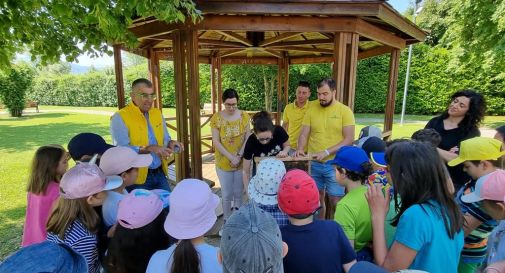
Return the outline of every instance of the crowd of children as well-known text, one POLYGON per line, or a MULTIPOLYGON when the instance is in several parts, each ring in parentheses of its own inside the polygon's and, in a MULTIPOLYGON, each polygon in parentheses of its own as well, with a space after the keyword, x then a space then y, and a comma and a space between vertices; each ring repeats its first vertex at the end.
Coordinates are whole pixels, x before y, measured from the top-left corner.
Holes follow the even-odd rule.
POLYGON ((337 205, 333 219, 321 220, 317 217, 322 206, 317 184, 307 172, 298 169, 286 170, 283 161, 273 158, 262 159, 258 164, 246 189, 248 201, 228 216, 223 226, 219 248, 207 243, 205 236, 217 222, 216 209, 220 201, 205 182, 195 179, 186 179, 179 182, 172 191, 137 189, 127 192, 127 188, 137 180, 138 168, 148 166, 152 160, 151 155, 141 155, 126 147, 104 147, 102 156, 83 153, 73 157, 80 161, 76 166, 68 170, 69 153, 59 145, 41 146, 35 153, 28 188, 28 202, 21 250, 11 256, 0 265, 0 272, 88 272, 135 273, 139 272, 194 273, 232 272, 237 273, 301 273, 316 272, 327 273, 394 272, 408 269, 434 273, 505 272, 505 171, 503 167, 505 127, 498 128, 495 138, 475 137, 462 141, 457 156, 448 162, 449 166, 462 165, 465 172, 472 178, 456 192, 443 158, 436 149, 441 140, 436 130, 428 129, 419 130, 410 138, 384 143, 379 129, 371 126, 363 129, 354 146, 342 146, 326 164, 333 167, 339 185, 344 187, 346 193, 337 205))

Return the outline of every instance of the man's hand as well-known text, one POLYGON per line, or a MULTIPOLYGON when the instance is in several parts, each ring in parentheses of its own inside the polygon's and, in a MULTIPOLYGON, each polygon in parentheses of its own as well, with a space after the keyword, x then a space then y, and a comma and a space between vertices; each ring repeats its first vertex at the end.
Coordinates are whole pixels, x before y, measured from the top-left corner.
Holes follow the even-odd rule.
POLYGON ((176 150, 175 146, 176 147, 177 146, 179 147, 179 151, 175 153, 179 153, 183 151, 184 151, 184 146, 182 142, 179 142, 172 140, 168 143, 168 148, 170 148, 174 153, 176 150))
POLYGON ((147 146, 146 149, 148 152, 153 153, 157 155, 161 158, 165 158, 169 157, 172 153, 173 152, 171 148, 164 147, 155 145, 149 145, 151 146, 147 146))
POLYGON ((295 156, 296 157, 302 157, 306 156, 306 155, 303 149, 298 149, 297 151, 296 149, 295 156))
POLYGON ((320 161, 324 159, 324 158, 328 156, 328 153, 325 151, 320 151, 320 152, 313 154, 312 157, 316 160, 320 161))

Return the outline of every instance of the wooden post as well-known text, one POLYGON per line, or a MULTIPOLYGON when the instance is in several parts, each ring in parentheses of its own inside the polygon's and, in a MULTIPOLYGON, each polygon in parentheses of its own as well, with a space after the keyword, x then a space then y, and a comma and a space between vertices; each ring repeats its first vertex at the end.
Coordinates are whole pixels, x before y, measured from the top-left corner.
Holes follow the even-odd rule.
POLYGON ((333 72, 333 77, 336 82, 336 92, 335 99, 340 102, 343 102, 343 96, 345 83, 345 53, 346 49, 345 40, 346 33, 339 32, 334 35, 333 72))
POLYGON ((283 61, 284 59, 284 108, 289 102, 289 57, 287 53, 285 51, 283 61))
POLYGON ((282 58, 279 58, 278 61, 277 85, 277 100, 276 111, 277 113, 275 117, 275 124, 280 126, 282 106, 283 92, 282 93, 283 80, 282 76, 284 72, 283 71, 284 62, 282 58))
POLYGON ((393 48, 390 57, 389 70, 388 89, 386 105, 386 110, 384 122, 384 133, 387 135, 386 138, 389 139, 391 138, 391 134, 386 134, 392 131, 393 125, 395 105, 396 94, 399 69, 400 49, 393 48))
POLYGON ((221 111, 222 109, 222 103, 223 105, 222 96, 223 91, 222 88, 222 58, 220 57, 219 56, 216 60, 217 74, 217 97, 218 107, 218 111, 221 111))
POLYGON ((150 50, 149 48, 148 59, 148 63, 149 77, 153 85, 153 87, 154 91, 157 96, 157 98, 154 103, 154 106, 162 111, 161 83, 160 85, 160 69, 159 58, 156 52, 151 48, 150 50))
POLYGON ((356 75, 358 59, 358 55, 359 35, 355 33, 351 33, 353 34, 348 34, 348 38, 350 38, 350 42, 346 44, 346 67, 345 74, 344 97, 344 103, 352 110, 354 110, 355 93, 356 79, 356 75))
POLYGON ((124 90, 123 73, 121 55, 121 45, 119 44, 115 44, 117 45, 113 45, 114 59, 114 63, 116 82, 117 95, 118 103, 118 109, 124 108, 125 104, 125 94, 124 90))
POLYGON ((187 62, 188 90, 189 98, 191 98, 188 103, 189 105, 189 116, 190 120, 189 125, 190 132, 191 162, 190 160, 191 168, 191 177, 193 178, 202 179, 202 163, 201 140, 200 115, 200 101, 199 78, 198 47, 198 41, 197 30, 191 29, 186 31, 187 62))
POLYGON ((217 70, 216 67, 216 63, 217 61, 215 56, 211 56, 210 60, 211 60, 210 70, 211 91, 211 95, 212 111, 213 115, 216 111, 217 95, 216 74, 217 70))
MULTIPOLYGON (((187 103, 185 61, 185 57, 183 36, 180 30, 175 30, 172 35, 174 52, 174 67, 175 89, 176 111, 177 137, 179 141, 188 141, 187 103)), ((176 171, 177 181, 190 177, 189 152, 189 143, 184 143, 185 147, 184 151, 176 156, 176 171)))

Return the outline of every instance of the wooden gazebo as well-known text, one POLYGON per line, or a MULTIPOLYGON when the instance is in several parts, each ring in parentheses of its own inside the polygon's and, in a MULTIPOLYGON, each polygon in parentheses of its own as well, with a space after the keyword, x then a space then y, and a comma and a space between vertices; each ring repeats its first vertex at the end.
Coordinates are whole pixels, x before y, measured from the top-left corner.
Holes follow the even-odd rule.
MULTIPOLYGON (((389 78, 384 124, 385 136, 391 135, 397 85, 400 51, 407 45, 423 41, 427 35, 414 24, 402 16, 383 0, 255 0, 249 1, 227 0, 195 0, 197 7, 202 13, 203 19, 196 23, 190 22, 169 24, 152 17, 136 19, 129 29, 140 40, 140 45, 134 49, 125 48, 121 45, 114 45, 114 55, 119 109, 125 105, 121 58, 120 50, 125 50, 147 57, 150 76, 157 94, 161 97, 159 60, 170 60, 174 61, 177 136, 190 148, 177 158, 177 178, 193 177, 202 178, 199 72, 198 65, 202 63, 211 64, 212 99, 213 111, 221 109, 221 67, 225 64, 261 64, 278 65, 278 99, 277 112, 287 103, 289 78, 288 69, 290 64, 333 63, 333 76, 337 83, 337 99, 352 108, 354 104, 357 61, 363 59, 384 54, 390 54, 389 78)), ((161 98, 155 105, 161 108, 161 98)))

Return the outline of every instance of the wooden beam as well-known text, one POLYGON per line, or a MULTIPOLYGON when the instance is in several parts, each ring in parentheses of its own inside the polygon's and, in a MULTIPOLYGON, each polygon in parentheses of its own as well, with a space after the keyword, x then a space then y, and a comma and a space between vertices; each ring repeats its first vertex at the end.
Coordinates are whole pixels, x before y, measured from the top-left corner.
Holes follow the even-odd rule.
POLYGON ((288 41, 280 42, 278 42, 270 44, 266 46, 267 48, 276 47, 297 46, 306 45, 312 45, 329 44, 333 44, 333 39, 314 39, 312 40, 288 41))
POLYGON ((300 32, 287 32, 277 36, 264 40, 258 44, 261 47, 268 45, 273 43, 282 41, 298 35, 302 33, 300 32))
POLYGON ((389 46, 380 46, 382 47, 378 47, 374 48, 364 51, 358 53, 358 60, 360 60, 364 59, 381 55, 385 54, 390 53, 393 48, 389 46))
POLYGON ((246 46, 242 43, 234 42, 217 40, 209 39, 199 39, 199 43, 200 45, 204 44, 211 45, 224 46, 240 48, 244 48, 246 46))
POLYGON ((190 98, 188 102, 189 110, 189 126, 191 154, 191 177, 193 178, 202 179, 202 159, 201 144, 200 111, 200 101, 199 78, 198 47, 198 43, 197 30, 191 29, 186 32, 186 43, 187 65, 188 98, 190 98))
POLYGON ((201 30, 214 30, 224 35, 227 34, 229 38, 234 34, 242 39, 246 38, 229 31, 255 31, 259 30, 268 31, 297 32, 356 32, 357 18, 351 17, 317 17, 295 16, 267 16, 251 15, 247 16, 231 15, 206 15, 202 21, 193 26, 201 30))
POLYGON ((222 64, 240 64, 244 65, 248 64, 263 65, 270 65, 277 64, 278 62, 278 58, 276 57, 246 57, 225 57, 227 58, 222 58, 222 64))
POLYGON ((235 40, 240 43, 247 46, 253 46, 253 43, 247 39, 247 38, 233 32, 229 31, 221 31, 217 30, 216 32, 231 39, 235 40))
POLYGON ((382 4, 380 7, 378 16, 381 20, 412 37, 418 40, 415 42, 424 41, 427 35, 428 34, 421 29, 412 22, 401 15, 395 10, 387 4, 382 4))
MULTIPOLYGON (((187 99, 186 83, 185 56, 184 50, 185 46, 182 31, 178 30, 174 32, 173 38, 174 52, 174 69, 175 89, 176 111, 176 115, 177 135, 178 141, 187 141, 189 136, 188 133, 187 99)), ((190 177, 189 150, 188 143, 186 143, 186 149, 176 156, 176 171, 177 181, 190 177)))
POLYGON ((347 46, 346 78, 346 82, 344 96, 344 102, 354 113, 355 92, 356 80, 356 76, 358 60, 359 35, 354 33, 350 34, 351 38, 351 42, 347 46))
POLYGON ((204 15, 209 14, 257 14, 261 15, 268 14, 297 15, 314 15, 318 16, 323 15, 344 16, 348 15, 361 16, 375 16, 379 13, 380 3, 349 3, 350 1, 292 1, 287 4, 283 1, 214 1, 196 0, 197 7, 204 15))
POLYGON ((384 122, 384 132, 392 131, 394 118, 395 103, 397 87, 398 75, 399 71, 400 55, 400 49, 393 49, 391 53, 390 60, 389 69, 388 90, 386 104, 386 110, 384 122))
POLYGON ((210 71, 211 93, 211 99, 212 109, 212 113, 216 113, 217 95, 217 83, 216 85, 217 76, 216 78, 217 69, 216 65, 217 61, 215 56, 212 56, 211 59, 210 71))
POLYGON ((216 64, 217 70, 217 88, 218 94, 217 92, 218 107, 218 111, 221 111, 222 109, 222 103, 223 105, 222 96, 223 91, 222 88, 222 58, 218 56, 216 64))
POLYGON ((123 73, 122 65, 121 52, 121 45, 119 44, 115 44, 117 45, 113 45, 114 59, 114 64, 116 83, 116 87, 118 103, 118 109, 125 107, 125 94, 124 90, 123 73))
MULTIPOLYGON (((283 110, 281 108, 282 104, 282 90, 283 80, 282 82, 283 68, 284 70, 283 64, 284 64, 282 59, 278 59, 278 63, 277 80, 277 99, 276 112, 279 113, 283 110)), ((276 114, 275 119, 275 124, 277 125, 281 125, 281 116, 276 114)))
POLYGON ((356 26, 356 32, 361 35, 383 44, 389 46, 396 48, 402 49, 406 47, 406 41, 401 38, 391 33, 369 23, 363 20, 358 18, 356 26))
POLYGON ((219 51, 218 56, 222 58, 223 57, 224 57, 240 53, 245 52, 248 50, 246 49, 230 49, 232 50, 222 51, 220 53, 219 51))
POLYGON ((284 108, 289 102, 289 61, 289 57, 287 53, 288 52, 284 52, 283 64, 284 70, 284 98, 283 103, 284 101, 284 108))
POLYGON ((332 54, 334 50, 328 49, 315 48, 309 47, 293 46, 290 46, 286 47, 276 47, 275 50, 290 51, 310 52, 317 53, 332 54))
POLYGON ((307 64, 326 63, 330 63, 334 62, 334 60, 333 56, 300 56, 296 57, 290 57, 289 63, 292 64, 307 64))
POLYGON ((280 52, 276 50, 260 48, 260 50, 273 56, 279 58, 283 58, 283 54, 280 52))
POLYGON ((170 24, 165 22, 159 21, 153 21, 149 23, 143 24, 139 26, 130 27, 128 30, 132 33, 138 38, 141 39, 156 36, 162 35, 170 33, 174 30, 181 28, 183 25, 179 23, 174 23, 170 24))

